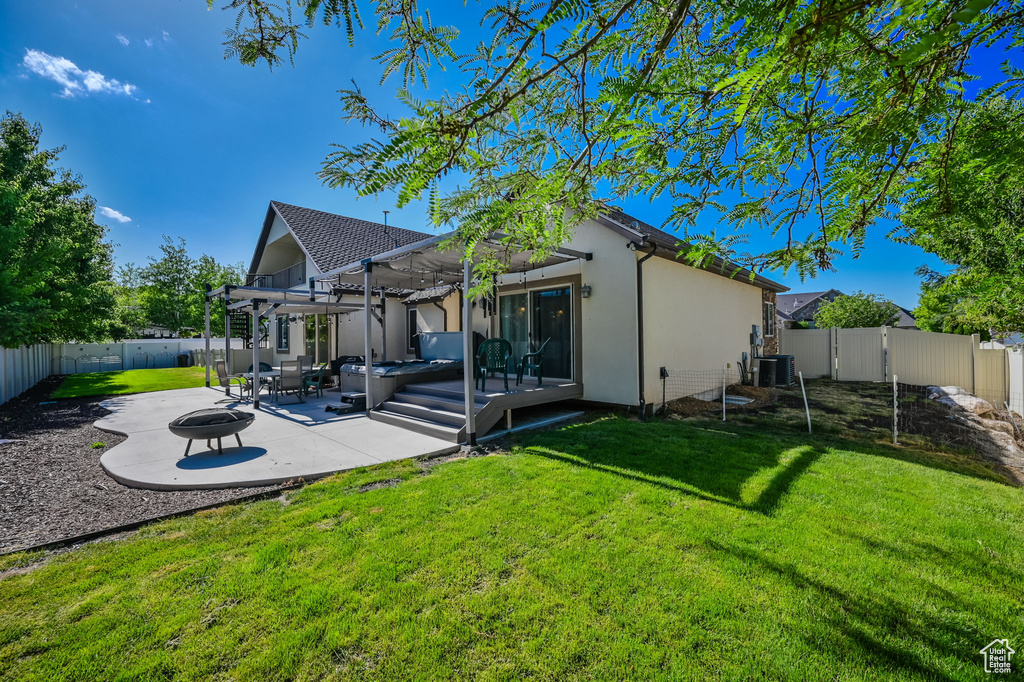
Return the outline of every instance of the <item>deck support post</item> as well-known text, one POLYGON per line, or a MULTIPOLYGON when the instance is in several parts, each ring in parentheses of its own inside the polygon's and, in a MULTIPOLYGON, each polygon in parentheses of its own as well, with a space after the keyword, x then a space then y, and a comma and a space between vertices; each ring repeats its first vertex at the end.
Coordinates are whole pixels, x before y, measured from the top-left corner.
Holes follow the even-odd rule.
POLYGON ((204 318, 205 324, 204 328, 205 350, 204 361, 206 373, 205 380, 206 387, 210 387, 211 383, 210 354, 211 356, 211 318, 210 302, 211 284, 205 283, 204 312, 204 318))
POLYGON ((251 336, 253 359, 252 379, 251 388, 254 409, 259 409, 259 393, 260 379, 259 374, 260 370, 259 363, 259 317, 260 301, 253 299, 252 306, 252 329, 251 336))
POLYGON ((469 293, 472 283, 473 262, 468 253, 463 263, 462 329, 463 333, 463 356, 464 392, 466 427, 466 435, 465 446, 470 447, 476 446, 475 403, 475 386, 473 346, 472 303, 469 293))
POLYGON ((364 265, 364 349, 365 357, 364 361, 365 385, 366 411, 368 416, 374 406, 372 391, 373 362, 372 351, 372 325, 373 321, 372 310, 373 301, 372 292, 372 262, 366 261, 364 265))

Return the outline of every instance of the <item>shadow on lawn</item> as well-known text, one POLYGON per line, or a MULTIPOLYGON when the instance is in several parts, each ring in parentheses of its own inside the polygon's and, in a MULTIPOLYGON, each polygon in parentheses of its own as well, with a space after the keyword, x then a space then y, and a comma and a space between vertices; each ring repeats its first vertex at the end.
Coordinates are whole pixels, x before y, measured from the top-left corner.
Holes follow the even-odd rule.
MULTIPOLYGON (((726 545, 711 539, 707 544, 715 550, 740 559, 746 564, 783 579, 795 586, 817 596, 822 602, 813 625, 791 633, 792 637, 803 637, 814 647, 825 647, 834 651, 839 665, 846 654, 858 651, 874 665, 893 671, 913 671, 928 679, 949 680, 954 679, 906 644, 912 644, 928 650, 937 658, 956 658, 960 663, 959 667, 970 667, 978 663, 971 655, 988 641, 976 628, 939 617, 946 609, 923 610, 875 591, 864 593, 843 590, 791 564, 778 561, 750 548, 726 545)), ((958 595, 936 590, 933 594, 933 603, 942 602, 958 611, 971 611, 974 607, 958 595)))
POLYGON ((794 482, 800 478, 825 451, 816 444, 797 444, 776 439, 764 439, 754 442, 733 432, 682 425, 677 422, 652 422, 640 424, 623 419, 608 419, 539 435, 528 448, 530 452, 548 458, 675 491, 688 495, 768 515, 774 513, 794 482), (753 500, 745 500, 743 492, 753 478, 770 469, 778 469, 753 500))
POLYGON ((123 371, 112 371, 72 375, 68 375, 52 396, 56 399, 62 399, 110 395, 114 395, 131 389, 132 385, 122 379, 123 371))

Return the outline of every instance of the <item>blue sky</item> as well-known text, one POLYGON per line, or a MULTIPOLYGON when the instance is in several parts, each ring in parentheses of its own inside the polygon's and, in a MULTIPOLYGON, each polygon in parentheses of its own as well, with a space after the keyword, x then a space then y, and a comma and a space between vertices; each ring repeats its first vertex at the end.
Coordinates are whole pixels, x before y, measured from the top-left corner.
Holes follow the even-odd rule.
MULTIPOLYGON (((369 138, 373 132, 341 122, 337 91, 354 79, 376 102, 398 114, 402 109, 391 101, 393 84, 378 88, 379 68, 372 59, 385 43, 370 30, 360 33, 355 49, 348 47, 341 29, 316 26, 306 32, 313 38, 301 45, 294 68, 286 65, 270 73, 265 66, 250 68, 223 58, 222 31, 232 24, 233 13, 207 10, 205 0, 0 0, 0 105, 44 126, 44 146, 66 145, 60 164, 81 175, 101 209, 97 218, 109 227, 118 262, 141 262, 156 252, 162 234, 185 237, 193 254, 208 253, 223 261, 249 261, 269 199, 378 221, 390 209, 389 224, 425 231, 421 203, 396 211, 393 196, 357 199, 352 191, 325 189, 315 175, 332 142, 354 143, 369 138)), ((907 308, 916 305, 919 281, 914 268, 941 264, 917 248, 890 243, 882 226, 872 229, 861 258, 840 257, 836 270, 802 283, 796 276, 774 276, 797 291, 837 289, 881 293, 907 308)), ((657 226, 670 213, 667 201, 626 201, 623 208, 657 226)), ((768 247, 767 236, 754 234, 750 248, 768 247)))

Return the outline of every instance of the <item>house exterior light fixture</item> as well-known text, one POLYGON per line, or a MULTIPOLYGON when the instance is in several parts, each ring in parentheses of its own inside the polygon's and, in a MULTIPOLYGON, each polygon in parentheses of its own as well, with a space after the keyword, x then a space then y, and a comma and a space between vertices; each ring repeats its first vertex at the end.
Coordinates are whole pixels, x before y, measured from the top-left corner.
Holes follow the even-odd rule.
POLYGON ((592 292, 592 288, 589 284, 585 284, 580 288, 580 293, 582 298, 589 298, 592 292))

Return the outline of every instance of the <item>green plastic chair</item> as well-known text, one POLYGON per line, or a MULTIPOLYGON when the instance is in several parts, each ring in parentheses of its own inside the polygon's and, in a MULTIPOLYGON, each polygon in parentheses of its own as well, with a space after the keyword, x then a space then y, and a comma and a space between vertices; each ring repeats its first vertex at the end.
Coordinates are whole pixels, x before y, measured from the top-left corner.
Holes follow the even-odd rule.
POLYGON ((521 360, 517 367, 517 371, 516 386, 523 382, 525 373, 531 370, 535 370, 537 378, 537 385, 542 386, 541 365, 544 359, 544 354, 545 348, 550 340, 549 336, 536 351, 530 352, 523 355, 521 360))
POLYGON ((476 361, 476 375, 479 380, 481 390, 486 391, 486 380, 488 372, 502 372, 504 380, 505 393, 509 392, 508 379, 508 371, 512 355, 512 347, 508 340, 500 338, 491 338, 483 341, 480 345, 476 361))
POLYGON ((327 369, 327 363, 323 363, 319 368, 311 372, 305 372, 302 379, 302 389, 303 395, 307 395, 310 389, 314 389, 317 397, 322 397, 323 393, 323 385, 327 369))

